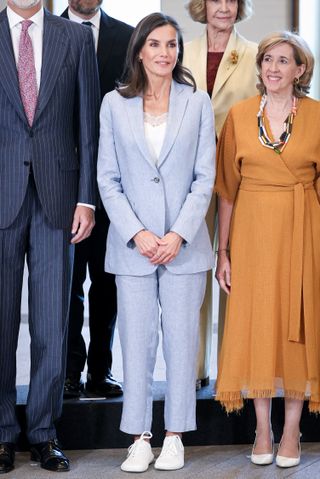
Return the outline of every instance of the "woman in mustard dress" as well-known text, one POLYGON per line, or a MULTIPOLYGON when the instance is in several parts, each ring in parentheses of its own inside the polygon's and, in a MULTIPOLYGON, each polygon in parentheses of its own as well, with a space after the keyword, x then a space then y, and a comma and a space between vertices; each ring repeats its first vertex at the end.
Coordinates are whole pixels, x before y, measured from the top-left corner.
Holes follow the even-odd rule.
POLYGON ((257 418, 256 439, 250 460, 256 464, 270 464, 273 460, 273 438, 270 420, 271 398, 281 394, 285 399, 285 423, 276 461, 279 467, 291 467, 300 463, 300 422, 303 400, 309 400, 309 411, 320 412, 320 208, 316 185, 320 170, 320 103, 307 97, 313 71, 314 59, 306 43, 297 35, 287 32, 269 35, 260 42, 257 58, 261 94, 239 103, 231 109, 224 125, 218 144, 216 190, 219 196, 219 244, 216 276, 220 285, 228 294, 226 318, 217 382, 217 398, 228 412, 242 409, 244 398, 253 398, 257 418))

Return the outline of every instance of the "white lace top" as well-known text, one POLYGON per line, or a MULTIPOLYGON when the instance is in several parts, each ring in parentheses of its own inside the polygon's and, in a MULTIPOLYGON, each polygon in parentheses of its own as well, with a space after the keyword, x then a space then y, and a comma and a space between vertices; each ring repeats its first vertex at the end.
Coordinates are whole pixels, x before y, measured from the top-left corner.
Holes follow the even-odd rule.
POLYGON ((144 123, 145 135, 148 146, 151 155, 156 165, 159 158, 165 135, 166 131, 168 113, 167 112, 158 116, 155 116, 148 113, 144 112, 144 123))

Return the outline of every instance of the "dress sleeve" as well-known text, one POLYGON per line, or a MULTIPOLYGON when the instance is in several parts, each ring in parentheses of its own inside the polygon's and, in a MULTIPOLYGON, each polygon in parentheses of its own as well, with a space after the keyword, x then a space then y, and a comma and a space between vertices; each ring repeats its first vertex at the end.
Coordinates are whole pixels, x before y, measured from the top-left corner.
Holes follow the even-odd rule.
POLYGON ((234 121, 232 115, 232 109, 226 119, 218 140, 216 160, 217 164, 216 177, 214 191, 220 196, 232 203, 234 202, 236 197, 241 180, 240 166, 236 161, 236 154, 237 150, 236 145, 236 141, 234 131, 234 121))
POLYGON ((315 188, 317 193, 319 204, 320 202, 320 166, 318 166, 316 172, 315 188))

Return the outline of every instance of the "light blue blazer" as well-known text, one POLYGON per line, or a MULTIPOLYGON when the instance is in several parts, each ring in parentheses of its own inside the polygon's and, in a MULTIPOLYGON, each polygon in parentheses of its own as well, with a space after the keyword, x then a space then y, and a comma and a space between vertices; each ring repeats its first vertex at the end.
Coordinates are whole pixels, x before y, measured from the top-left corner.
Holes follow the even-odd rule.
POLYGON ((161 237, 171 230, 183 236, 184 242, 177 257, 165 267, 172 273, 189 274, 209 270, 213 264, 213 254, 205 219, 211 196, 215 173, 215 143, 214 122, 210 98, 205 92, 198 90, 194 93, 191 87, 173 82, 171 86, 167 127, 164 141, 157 166, 152 158, 145 139, 143 113, 143 98, 138 96, 130 99, 123 98, 117 91, 110 92, 104 97, 100 114, 100 137, 98 159, 98 182, 101 198, 111 222, 108 234, 105 267, 106 271, 119 275, 128 275, 141 276, 153 273, 157 267, 139 253, 132 239, 135 234, 143 229, 149 230, 161 237))

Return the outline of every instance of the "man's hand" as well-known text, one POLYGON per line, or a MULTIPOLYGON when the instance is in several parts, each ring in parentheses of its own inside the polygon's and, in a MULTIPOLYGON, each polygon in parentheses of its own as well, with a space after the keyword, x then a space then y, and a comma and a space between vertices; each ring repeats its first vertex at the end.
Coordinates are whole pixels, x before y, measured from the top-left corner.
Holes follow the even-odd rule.
POLYGON ((94 214, 94 210, 92 208, 82 205, 78 205, 75 210, 72 227, 72 231, 71 232, 73 236, 71 243, 74 244, 78 243, 90 236, 92 230, 95 224, 94 214))

